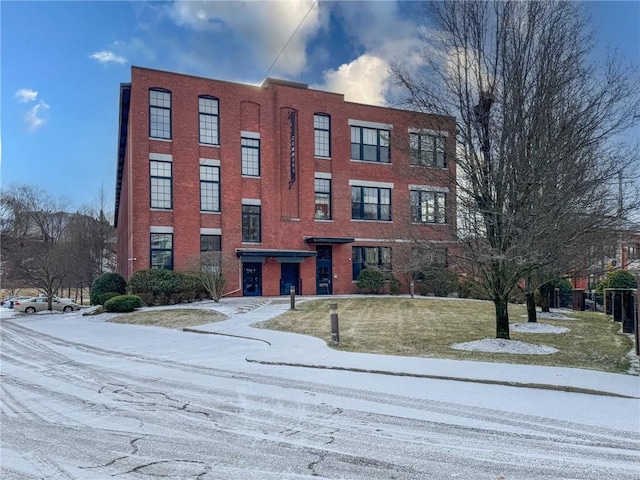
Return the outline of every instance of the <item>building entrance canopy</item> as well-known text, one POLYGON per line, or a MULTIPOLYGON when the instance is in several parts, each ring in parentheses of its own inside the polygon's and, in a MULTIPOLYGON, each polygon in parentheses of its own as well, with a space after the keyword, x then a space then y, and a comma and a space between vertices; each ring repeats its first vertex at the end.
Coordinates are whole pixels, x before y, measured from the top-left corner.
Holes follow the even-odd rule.
POLYGON ((317 252, 313 251, 301 250, 271 249, 236 249, 236 255, 240 258, 242 263, 253 262, 264 262, 266 258, 275 258, 280 263, 302 263, 306 258, 317 256, 317 252))

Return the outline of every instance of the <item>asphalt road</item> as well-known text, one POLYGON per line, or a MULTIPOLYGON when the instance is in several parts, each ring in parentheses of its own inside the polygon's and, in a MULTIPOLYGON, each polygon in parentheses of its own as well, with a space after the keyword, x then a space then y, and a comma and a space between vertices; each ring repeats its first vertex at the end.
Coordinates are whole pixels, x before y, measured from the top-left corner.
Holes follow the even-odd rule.
MULTIPOLYGON (((128 351, 99 342, 74 341, 30 328, 28 323, 1 321, 1 473, 3 479, 152 479, 289 479, 314 478, 349 479, 438 479, 453 478, 473 480, 604 479, 639 479, 640 435, 538 416, 508 413, 500 409, 471 407, 458 402, 424 399, 424 392, 440 388, 443 382, 424 379, 402 379, 402 384, 370 374, 263 366, 242 361, 248 341, 206 335, 212 349, 230 353, 220 363, 209 366, 128 351), (379 389, 361 387, 379 382, 379 389)), ((465 393, 501 396, 513 387, 482 386, 482 392, 465 384, 465 393)), ((149 328, 149 342, 154 342, 154 328, 149 328)), ((527 389, 520 389, 518 395, 527 395, 527 389)))

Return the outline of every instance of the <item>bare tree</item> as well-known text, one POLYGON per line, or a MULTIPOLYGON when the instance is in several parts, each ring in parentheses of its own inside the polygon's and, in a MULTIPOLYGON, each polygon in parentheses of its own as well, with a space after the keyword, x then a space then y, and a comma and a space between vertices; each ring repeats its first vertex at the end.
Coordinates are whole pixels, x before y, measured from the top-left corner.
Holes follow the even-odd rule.
POLYGON ((48 297, 48 308, 51 309, 52 298, 63 285, 65 280, 73 270, 75 253, 65 235, 69 219, 68 209, 69 201, 63 198, 54 198, 39 188, 27 185, 15 185, 3 191, 0 200, 2 207, 2 243, 3 281, 7 280, 11 283, 26 287, 36 288, 48 297))
POLYGON ((193 271, 212 300, 219 302, 223 295, 227 286, 227 282, 234 268, 237 268, 238 259, 234 256, 229 255, 225 255, 220 251, 203 251, 190 262, 190 269, 193 271))
POLYGON ((595 228, 618 224, 625 213, 610 183, 633 159, 623 156, 614 143, 616 134, 632 125, 639 106, 636 74, 622 68, 619 62, 611 60, 598 68, 590 59, 594 44, 586 16, 580 5, 574 2, 519 2, 515 1, 471 2, 444 1, 430 3, 430 12, 437 28, 426 35, 422 63, 417 69, 406 65, 396 65, 393 69, 394 77, 407 93, 406 104, 419 111, 454 116, 457 120, 458 205, 465 249, 464 262, 482 281, 496 308, 496 337, 509 339, 508 297, 516 283, 530 273, 553 264, 559 251, 579 244, 595 228))

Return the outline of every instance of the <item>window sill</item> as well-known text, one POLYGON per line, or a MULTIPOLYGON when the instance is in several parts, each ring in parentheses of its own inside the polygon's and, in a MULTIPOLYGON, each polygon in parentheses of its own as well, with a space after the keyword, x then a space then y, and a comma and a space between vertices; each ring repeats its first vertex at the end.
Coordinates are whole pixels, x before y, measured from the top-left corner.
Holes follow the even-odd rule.
POLYGON ((161 138, 149 137, 149 140, 153 140, 155 141, 171 143, 172 141, 172 139, 165 139, 161 138))
POLYGON ((334 220, 332 219, 320 219, 314 218, 315 223, 316 222, 327 223, 334 223, 334 220))
POLYGON ((221 213, 221 211, 205 211, 201 210, 200 213, 203 214, 211 214, 220 215, 221 213))
POLYGON ((419 168, 424 168, 442 170, 447 170, 448 167, 447 166, 441 167, 442 166, 424 165, 414 164, 410 164, 410 167, 419 168))
POLYGON ((213 144, 201 143, 200 141, 199 146, 201 146, 215 148, 220 148, 220 144, 213 144))
POLYGON ((411 221, 412 225, 416 225, 435 226, 447 226, 448 224, 449 223, 429 222, 425 222, 427 221, 421 222, 411 221))
POLYGON ((331 160, 331 157, 324 157, 318 156, 314 156, 315 159, 322 160, 331 160))
POLYGON ((244 241, 240 243, 243 245, 251 246, 262 245, 262 242, 246 242, 244 241))
POLYGON ((378 220, 358 219, 353 219, 352 217, 351 221, 353 222, 372 223, 380 223, 391 224, 394 222, 391 220, 378 220))
POLYGON ((381 162, 365 160, 351 159, 349 160, 352 162, 370 164, 383 165, 387 165, 391 166, 392 164, 392 162, 381 162))
POLYGON ((173 208, 164 209, 162 208, 158 208, 150 207, 150 211, 163 212, 173 212, 173 208))
POLYGON ((243 175, 245 174, 241 175, 241 178, 256 179, 261 179, 261 176, 247 175, 243 175))

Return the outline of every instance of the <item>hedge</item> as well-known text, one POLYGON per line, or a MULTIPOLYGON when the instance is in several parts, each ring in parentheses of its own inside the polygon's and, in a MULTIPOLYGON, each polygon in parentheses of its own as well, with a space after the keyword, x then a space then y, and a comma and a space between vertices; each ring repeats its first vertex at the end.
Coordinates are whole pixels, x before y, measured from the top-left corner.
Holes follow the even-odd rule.
POLYGON ((109 312, 117 312, 121 313, 126 312, 132 312, 133 310, 142 306, 142 301, 139 296, 133 295, 121 295, 112 298, 106 301, 104 305, 105 310, 109 312))
POLYGON ((204 290, 202 284, 196 275, 188 272, 180 272, 171 270, 157 269, 149 269, 135 272, 129 280, 128 289, 129 293, 137 295, 141 298, 143 302, 149 305, 162 305, 175 304, 185 302, 191 302, 204 297, 204 290))
POLYGON ((104 295, 114 292, 119 295, 125 294, 127 286, 126 280, 118 273, 111 272, 103 274, 97 278, 93 283, 90 290, 90 303, 93 305, 102 304, 111 297, 103 298, 104 295))

